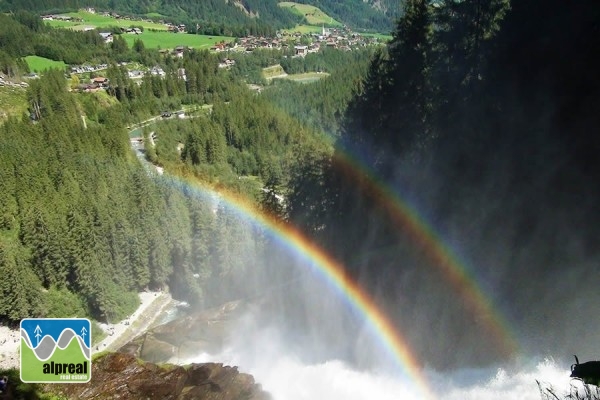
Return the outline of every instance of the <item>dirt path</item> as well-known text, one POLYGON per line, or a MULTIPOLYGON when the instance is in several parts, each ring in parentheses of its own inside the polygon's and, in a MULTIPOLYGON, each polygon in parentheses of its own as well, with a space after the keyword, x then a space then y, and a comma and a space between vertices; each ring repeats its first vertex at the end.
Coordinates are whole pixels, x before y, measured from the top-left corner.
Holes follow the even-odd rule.
MULTIPOLYGON (((164 311, 169 307, 173 307, 175 303, 169 293, 165 292, 141 292, 139 294, 141 303, 137 310, 127 318, 115 324, 99 324, 102 329, 107 333, 107 336, 101 341, 93 346, 93 352, 106 351, 106 350, 113 351, 117 350, 129 341, 138 336, 154 324, 164 311)), ((0 369, 20 368, 19 350, 20 342, 20 333, 18 329, 11 329, 4 326, 0 326, 0 369)))

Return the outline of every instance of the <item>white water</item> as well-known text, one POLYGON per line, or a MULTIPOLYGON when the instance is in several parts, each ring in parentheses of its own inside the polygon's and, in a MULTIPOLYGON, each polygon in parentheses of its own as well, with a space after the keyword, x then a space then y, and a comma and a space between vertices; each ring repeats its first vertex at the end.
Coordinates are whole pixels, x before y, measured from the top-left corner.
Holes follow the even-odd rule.
MULTIPOLYGON (((192 359, 177 360, 181 363, 198 362, 220 362, 225 364, 238 366, 240 371, 252 374, 257 382, 277 400, 423 400, 427 397, 406 375, 357 370, 337 360, 310 363, 301 361, 300 357, 287 353, 284 342, 277 333, 272 331, 251 334, 252 340, 246 334, 244 340, 245 344, 232 345, 220 354, 202 354, 192 359)), ((571 383, 576 387, 581 385, 569 378, 569 366, 560 364, 551 359, 541 359, 519 362, 520 366, 491 367, 486 369, 465 369, 447 373, 425 370, 424 374, 435 399, 446 400, 546 400, 555 397, 542 397, 536 381, 540 381, 545 389, 551 387, 561 400, 569 392, 571 383)))

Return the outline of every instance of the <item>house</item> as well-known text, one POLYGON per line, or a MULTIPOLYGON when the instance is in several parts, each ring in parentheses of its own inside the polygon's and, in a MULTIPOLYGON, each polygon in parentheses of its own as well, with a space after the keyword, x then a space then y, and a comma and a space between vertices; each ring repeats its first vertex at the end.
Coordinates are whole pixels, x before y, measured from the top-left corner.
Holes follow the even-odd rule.
POLYGON ((183 46, 177 46, 173 51, 173 53, 172 53, 175 57, 182 58, 183 58, 185 50, 185 47, 183 46))
POLYGON ((163 77, 167 74, 165 72, 161 67, 157 66, 154 66, 150 71, 151 75, 163 77))
POLYGON ((131 34, 135 34, 138 35, 142 34, 142 30, 140 28, 134 27, 133 28, 129 28, 125 29, 125 33, 131 34))
POLYGON ((295 47, 294 45, 295 55, 298 56, 305 57, 308 52, 308 46, 306 46, 296 45, 295 47))
POLYGON ((108 44, 113 42, 113 37, 112 33, 108 32, 101 32, 99 33, 102 38, 103 38, 104 42, 108 44))
POLYGON ((100 90, 100 87, 97 85, 93 83, 89 83, 91 84, 80 84, 77 86, 77 90, 80 92, 96 92, 100 90))
POLYGON ((109 81, 108 78, 102 77, 96 77, 92 79, 92 84, 96 85, 100 88, 107 88, 108 86, 109 81))
POLYGON ((128 72, 128 77, 133 79, 138 78, 142 78, 144 74, 144 72, 140 70, 131 70, 129 71, 128 72))
POLYGON ((174 25, 168 25, 168 30, 169 32, 178 33, 185 33, 186 31, 186 26, 183 24, 181 24, 176 26, 174 25))

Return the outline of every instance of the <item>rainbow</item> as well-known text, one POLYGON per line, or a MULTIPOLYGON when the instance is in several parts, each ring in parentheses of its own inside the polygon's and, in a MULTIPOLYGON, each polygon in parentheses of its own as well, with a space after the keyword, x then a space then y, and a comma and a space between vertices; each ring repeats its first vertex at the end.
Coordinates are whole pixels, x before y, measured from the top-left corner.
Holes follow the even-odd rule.
MULTIPOLYGON (((412 382, 419 393, 419 399, 436 399, 405 339, 395 328, 388 318, 378 307, 370 296, 366 293, 345 273, 345 269, 322 249, 314 243, 297 229, 263 212, 239 196, 222 191, 216 191, 212 188, 202 183, 195 181, 183 181, 189 188, 196 189, 202 194, 211 195, 216 195, 230 207, 267 230, 281 240, 297 253, 309 261, 341 295, 353 309, 363 316, 372 332, 385 350, 389 354, 400 369, 412 382)), ((174 178, 181 182, 182 178, 174 178)))
POLYGON ((382 181, 362 162, 347 151, 338 149, 334 155, 333 162, 335 167, 351 179, 353 184, 372 197, 395 225, 407 232, 412 239, 413 243, 420 247, 433 266, 439 270, 463 300, 468 308, 492 337, 501 353, 506 357, 514 356, 518 352, 519 346, 512 334, 505 319, 499 312, 495 311, 490 300, 485 296, 473 276, 470 276, 467 268, 437 234, 429 224, 418 214, 416 210, 400 197, 386 184, 382 181))

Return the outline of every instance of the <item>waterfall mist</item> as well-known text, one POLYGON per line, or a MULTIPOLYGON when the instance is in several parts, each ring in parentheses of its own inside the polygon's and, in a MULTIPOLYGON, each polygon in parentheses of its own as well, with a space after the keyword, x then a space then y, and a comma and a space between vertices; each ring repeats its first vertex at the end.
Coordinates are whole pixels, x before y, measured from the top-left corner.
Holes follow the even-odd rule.
MULTIPOLYGON (((173 359, 177 363, 202 362, 221 362, 239 367, 241 371, 251 373, 275 399, 285 400, 325 398, 330 399, 424 399, 422 390, 383 345, 379 333, 370 326, 367 317, 351 305, 347 297, 328 280, 313 260, 292 247, 282 238, 269 235, 261 228, 239 218, 241 236, 254 244, 241 246, 249 251, 242 261, 252 267, 216 290, 221 301, 235 301, 243 306, 224 335, 220 348, 211 352, 200 350, 196 356, 173 359)), ((570 389, 569 368, 571 355, 563 350, 539 352, 525 348, 517 358, 480 365, 463 365, 440 369, 430 359, 420 358, 419 347, 428 342, 434 343, 443 333, 432 329, 426 322, 434 319, 445 320, 443 315, 429 315, 434 310, 443 310, 442 304, 448 297, 422 287, 411 289, 407 282, 423 282, 409 277, 388 283, 408 290, 400 296, 386 300, 384 290, 372 292, 373 297, 389 314, 399 332, 420 332, 421 336, 416 343, 413 336, 407 336, 407 344, 415 354, 420 365, 414 366, 422 372, 436 398, 451 399, 541 399, 540 388, 536 381, 558 393, 567 393, 570 389), (412 295, 424 302, 411 311, 412 324, 406 327, 399 323, 393 308, 399 300, 412 295)), ((469 352, 469 343, 459 342, 454 345, 445 344, 451 352, 469 352)), ((449 332, 472 329, 461 320, 447 326, 449 332)), ((549 336, 560 336, 559 332, 548 332, 549 336)), ((378 253, 377 261, 386 258, 378 253)))

